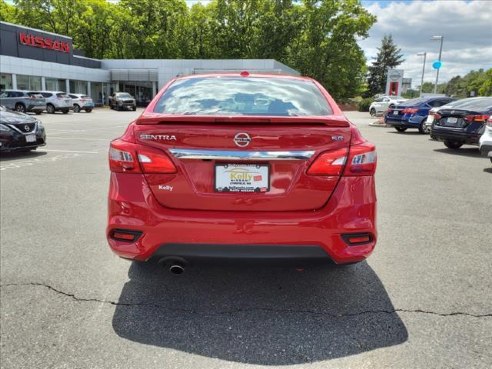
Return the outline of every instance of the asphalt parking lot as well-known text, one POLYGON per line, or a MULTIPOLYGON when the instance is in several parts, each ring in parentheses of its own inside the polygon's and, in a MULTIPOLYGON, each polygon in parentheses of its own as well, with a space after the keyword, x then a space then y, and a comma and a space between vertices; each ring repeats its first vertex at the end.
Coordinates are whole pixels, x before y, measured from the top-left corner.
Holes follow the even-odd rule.
POLYGON ((1 368, 232 368, 277 367, 304 368, 492 368, 492 225, 492 167, 489 160, 480 156, 476 147, 465 147, 456 153, 414 131, 401 134, 390 128, 369 127, 372 120, 367 113, 347 113, 366 137, 377 144, 379 159, 377 177, 379 242, 374 253, 366 262, 348 267, 312 267, 303 271, 282 267, 221 266, 194 267, 177 277, 154 265, 141 266, 118 258, 111 253, 105 240, 106 198, 108 183, 107 147, 110 140, 121 134, 129 121, 141 113, 96 109, 93 113, 41 115, 48 137, 48 145, 31 153, 2 155, 0 163, 1 201, 1 368))

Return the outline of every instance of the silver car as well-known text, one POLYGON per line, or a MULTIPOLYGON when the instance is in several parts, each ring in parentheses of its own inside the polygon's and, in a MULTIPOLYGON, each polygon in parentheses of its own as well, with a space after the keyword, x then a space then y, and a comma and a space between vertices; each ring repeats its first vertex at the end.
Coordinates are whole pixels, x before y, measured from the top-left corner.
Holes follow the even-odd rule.
POLYGON ((38 115, 42 113, 46 108, 46 100, 42 95, 21 90, 12 90, 3 90, 0 94, 0 104, 11 110, 13 110, 24 113, 30 112, 34 112, 38 115))
POLYGON ((69 96, 72 100, 73 106, 73 111, 78 114, 81 110, 85 110, 88 114, 92 111, 94 107, 94 103, 91 97, 84 94, 69 94, 69 96))
POLYGON ((403 98, 394 96, 381 96, 377 98, 376 98, 371 104, 369 108, 369 112, 371 116, 376 116, 383 113, 390 108, 394 107, 399 104, 407 100, 403 98))
POLYGON ((40 94, 44 96, 46 100, 46 112, 53 115, 56 111, 60 111, 64 114, 68 114, 69 110, 73 109, 72 100, 65 92, 61 91, 40 91, 32 93, 40 94))

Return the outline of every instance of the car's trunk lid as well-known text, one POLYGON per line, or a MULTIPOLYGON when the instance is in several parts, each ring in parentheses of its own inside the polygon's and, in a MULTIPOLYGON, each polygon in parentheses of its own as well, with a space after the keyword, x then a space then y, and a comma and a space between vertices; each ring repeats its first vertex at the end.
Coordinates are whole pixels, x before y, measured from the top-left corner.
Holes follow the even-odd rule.
POLYGON ((312 210, 323 207, 339 181, 339 176, 314 176, 305 174, 310 164, 320 152, 348 148, 350 140, 350 125, 343 116, 333 116, 326 118, 290 118, 274 117, 270 118, 236 117, 165 117, 153 115, 138 119, 134 129, 137 144, 161 149, 172 159, 177 169, 177 174, 145 174, 146 178, 154 196, 161 205, 177 209, 229 211, 261 211, 312 210))
POLYGON ((454 131, 466 132, 473 134, 477 134, 484 129, 484 123, 486 119, 482 118, 485 116, 483 112, 461 109, 448 109, 440 109, 435 121, 435 126, 445 128, 454 131))

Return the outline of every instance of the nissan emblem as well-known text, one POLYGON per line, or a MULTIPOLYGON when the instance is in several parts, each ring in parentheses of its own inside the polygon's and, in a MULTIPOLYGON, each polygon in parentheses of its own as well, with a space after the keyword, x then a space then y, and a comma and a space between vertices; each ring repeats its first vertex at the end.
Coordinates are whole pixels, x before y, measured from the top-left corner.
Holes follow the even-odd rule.
POLYGON ((239 147, 244 147, 248 146, 251 141, 251 137, 246 133, 242 132, 241 133, 237 133, 234 137, 234 143, 239 147))

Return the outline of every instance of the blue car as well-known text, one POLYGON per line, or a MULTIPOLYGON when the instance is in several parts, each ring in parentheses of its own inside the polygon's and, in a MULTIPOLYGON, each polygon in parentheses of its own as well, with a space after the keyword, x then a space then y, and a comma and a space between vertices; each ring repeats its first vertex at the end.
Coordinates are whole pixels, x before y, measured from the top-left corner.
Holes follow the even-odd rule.
POLYGON ((431 108, 443 106, 454 100, 454 99, 447 97, 425 97, 423 98, 418 98, 406 101, 393 108, 391 108, 385 113, 384 120, 385 123, 394 127, 399 132, 403 132, 410 128, 414 128, 418 129, 420 133, 424 134, 426 131, 425 122, 431 108))

